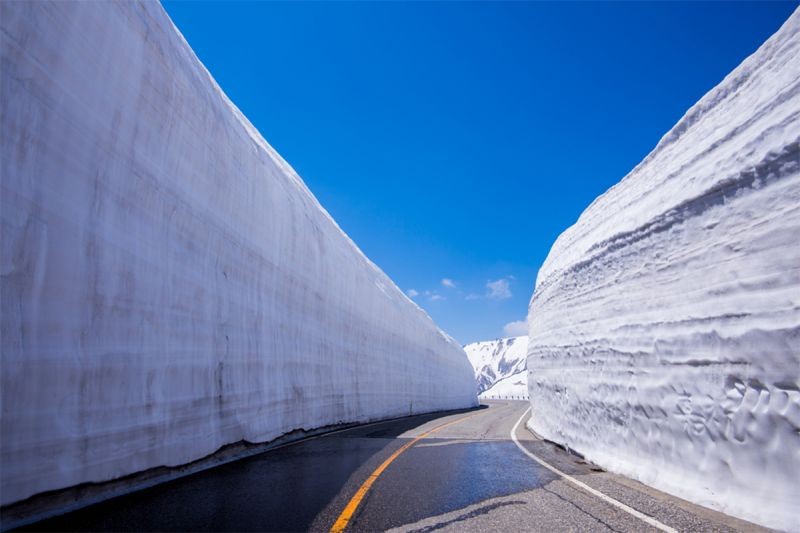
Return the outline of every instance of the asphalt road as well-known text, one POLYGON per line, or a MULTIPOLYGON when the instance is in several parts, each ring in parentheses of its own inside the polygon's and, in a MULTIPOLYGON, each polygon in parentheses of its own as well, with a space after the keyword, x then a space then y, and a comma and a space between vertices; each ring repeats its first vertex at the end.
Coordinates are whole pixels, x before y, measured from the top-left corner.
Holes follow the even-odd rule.
POLYGON ((523 425, 528 402, 492 401, 478 410, 415 416, 336 432, 226 464, 27 526, 26 530, 179 531, 328 531, 337 526, 348 531, 566 531, 645 531, 649 530, 710 531, 758 530, 756 526, 685 502, 630 480, 606 472, 532 435, 523 425), (519 447, 510 436, 514 425, 519 447))

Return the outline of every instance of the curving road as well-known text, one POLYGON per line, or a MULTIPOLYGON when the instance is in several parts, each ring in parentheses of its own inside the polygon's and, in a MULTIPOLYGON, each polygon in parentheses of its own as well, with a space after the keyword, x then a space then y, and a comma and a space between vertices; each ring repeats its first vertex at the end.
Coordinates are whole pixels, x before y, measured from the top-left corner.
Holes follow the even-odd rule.
POLYGON ((423 415, 366 425, 321 436, 230 463, 30 525, 26 530, 207 531, 380 531, 387 530, 423 532, 444 531, 697 531, 758 530, 757 526, 685 502, 625 478, 608 473, 532 435, 524 426, 529 403, 491 400, 477 410, 423 415))

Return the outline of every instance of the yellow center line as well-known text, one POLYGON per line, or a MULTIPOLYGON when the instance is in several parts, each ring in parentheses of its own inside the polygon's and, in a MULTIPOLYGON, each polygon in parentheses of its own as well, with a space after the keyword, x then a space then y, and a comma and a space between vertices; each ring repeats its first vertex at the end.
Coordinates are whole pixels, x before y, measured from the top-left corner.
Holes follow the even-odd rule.
POLYGON ((393 453, 376 468, 364 482, 350 500, 331 528, 329 533, 342 533, 345 529, 366 494, 377 479, 395 459, 420 440, 437 431, 451 425, 462 422, 467 419, 484 412, 480 411, 453 421, 442 424, 420 435, 402 446, 393 453))

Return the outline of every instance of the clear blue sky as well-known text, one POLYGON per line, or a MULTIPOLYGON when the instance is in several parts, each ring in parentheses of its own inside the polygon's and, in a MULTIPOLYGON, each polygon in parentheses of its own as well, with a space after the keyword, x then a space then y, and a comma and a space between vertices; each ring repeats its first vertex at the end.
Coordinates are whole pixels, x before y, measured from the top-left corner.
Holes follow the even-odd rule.
POLYGON ((689 107, 772 34, 796 7, 796 3, 485 3, 167 2, 164 6, 195 51, 230 98, 295 169, 344 230, 403 290, 417 290, 416 300, 445 331, 463 343, 502 336, 505 324, 525 318, 537 271, 556 237, 575 221, 585 207, 635 166, 689 107), (453 280, 455 287, 443 286, 442 279, 453 280))

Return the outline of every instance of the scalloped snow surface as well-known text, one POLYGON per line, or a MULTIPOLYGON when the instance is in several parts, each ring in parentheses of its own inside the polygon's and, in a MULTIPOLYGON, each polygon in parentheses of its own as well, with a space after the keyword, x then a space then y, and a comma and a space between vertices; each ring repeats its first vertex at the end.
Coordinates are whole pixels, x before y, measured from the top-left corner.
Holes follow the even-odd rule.
POLYGON ((530 338, 527 362, 532 410, 529 426, 544 437, 570 445, 600 465, 704 505, 772 527, 800 531, 800 175, 800 13, 798 9, 772 38, 691 108, 640 165, 587 208, 576 223, 558 238, 539 273, 529 309, 530 338))

